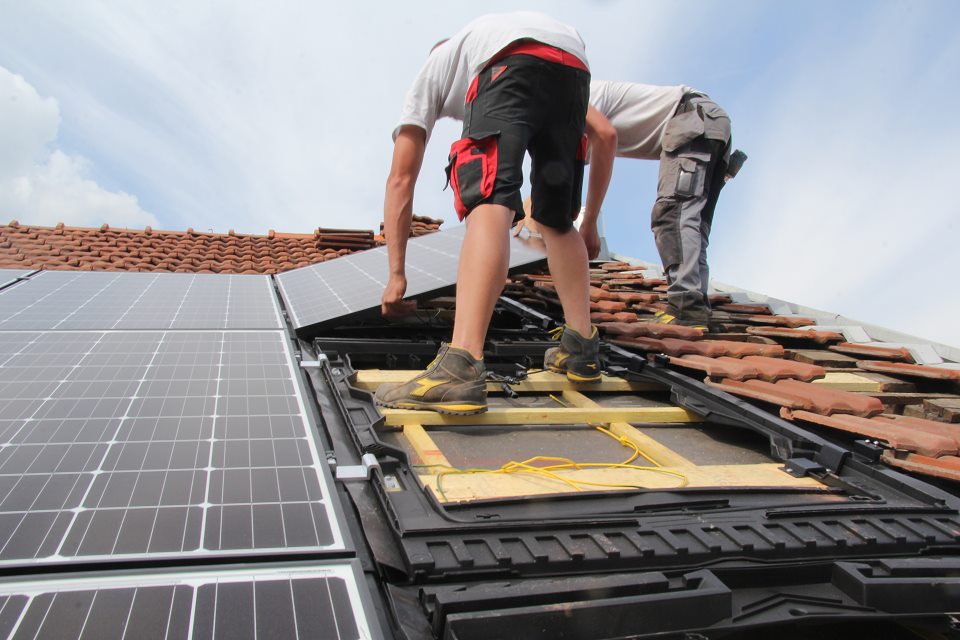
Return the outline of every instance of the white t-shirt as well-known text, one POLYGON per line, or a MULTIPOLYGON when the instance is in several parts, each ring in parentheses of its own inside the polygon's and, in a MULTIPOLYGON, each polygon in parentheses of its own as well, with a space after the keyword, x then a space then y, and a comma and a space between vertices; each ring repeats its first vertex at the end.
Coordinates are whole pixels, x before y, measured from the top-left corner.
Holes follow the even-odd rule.
POLYGON ((401 125, 415 125, 425 129, 428 141, 436 120, 447 117, 459 120, 464 119, 466 93, 473 79, 493 56, 510 44, 520 39, 531 39, 558 48, 574 55, 586 64, 585 45, 575 29, 540 13, 524 12, 485 15, 474 20, 431 53, 406 95, 399 123, 393 134, 395 140, 401 125))
POLYGON ((618 140, 617 156, 639 159, 659 159, 662 151, 662 137, 667 123, 674 113, 683 95, 693 90, 685 85, 663 86, 597 80, 590 83, 590 104, 609 120, 617 132, 618 140))

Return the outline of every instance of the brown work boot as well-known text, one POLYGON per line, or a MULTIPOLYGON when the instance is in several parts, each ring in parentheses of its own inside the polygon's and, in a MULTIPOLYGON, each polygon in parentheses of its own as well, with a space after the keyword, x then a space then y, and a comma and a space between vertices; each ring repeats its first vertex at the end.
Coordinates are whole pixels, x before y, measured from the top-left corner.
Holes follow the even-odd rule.
POLYGON ((565 324, 561 329, 562 333, 559 338, 561 346, 548 349, 544 354, 544 369, 558 373, 565 373, 569 380, 577 382, 601 382, 601 370, 599 358, 599 335, 596 327, 591 325, 592 333, 590 337, 586 338, 565 324))
POLYGON ((444 343, 433 361, 424 372, 405 383, 387 383, 380 386, 374 396, 376 404, 387 407, 401 409, 431 410, 442 414, 467 415, 485 412, 487 408, 484 361, 475 359, 468 351, 444 343))

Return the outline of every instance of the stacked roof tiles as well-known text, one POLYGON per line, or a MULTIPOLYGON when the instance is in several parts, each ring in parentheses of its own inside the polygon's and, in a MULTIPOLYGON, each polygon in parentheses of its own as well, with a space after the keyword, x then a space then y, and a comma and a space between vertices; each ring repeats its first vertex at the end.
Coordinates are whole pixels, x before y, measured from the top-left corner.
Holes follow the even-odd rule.
MULTIPOLYGON (((434 219, 429 217, 414 215, 411 224, 410 237, 419 237, 439 230, 444 221, 441 219, 434 219)), ((376 240, 381 244, 385 242, 384 224, 381 221, 379 233, 376 240)))
MULTIPOLYGON (((269 274, 314 264, 356 251, 372 248, 383 242, 370 230, 318 229, 309 234, 284 234, 270 230, 267 235, 238 234, 232 231, 226 234, 197 232, 192 229, 182 232, 112 228, 107 225, 96 228, 67 227, 61 223, 53 227, 22 225, 14 221, 0 228, 0 268, 31 269, 160 271, 200 273, 269 274)), ((410 235, 420 235, 438 229, 442 221, 420 217, 410 235)))
MULTIPOLYGON (((645 276, 644 268, 610 261, 591 271, 591 315, 609 342, 647 355, 664 354, 667 362, 690 375, 701 376, 721 390, 757 402, 785 418, 844 432, 879 444, 884 459, 892 465, 960 481, 960 367, 955 363, 924 364, 915 362, 912 350, 901 346, 846 341, 842 332, 817 328, 815 318, 775 314, 764 304, 733 304, 727 295, 711 295, 714 311, 709 330, 651 323, 658 311, 666 310, 664 280, 645 276)), ((533 274, 516 277, 507 288, 511 295, 532 306, 548 309, 559 305, 549 274, 533 274)))

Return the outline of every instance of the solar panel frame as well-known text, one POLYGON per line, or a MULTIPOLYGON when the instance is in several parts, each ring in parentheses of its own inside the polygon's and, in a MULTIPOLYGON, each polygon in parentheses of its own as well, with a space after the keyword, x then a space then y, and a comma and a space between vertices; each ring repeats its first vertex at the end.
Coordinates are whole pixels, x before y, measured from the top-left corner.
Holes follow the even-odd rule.
POLYGON ((4 288, 26 278, 37 271, 33 269, 0 269, 0 289, 4 288))
POLYGON ((173 329, 278 329, 284 326, 282 316, 269 275, 43 271, 28 280, 0 291, 0 330, 12 330, 173 329))
POLYGON ((169 331, 165 332, 77 331, 73 332, 0 332, 0 566, 140 558, 281 554, 293 552, 336 552, 348 549, 331 473, 319 452, 316 425, 304 402, 304 390, 285 331, 169 331), (219 362, 214 365, 201 340, 220 339, 219 362), (262 493, 275 466, 276 494, 262 493), (162 424, 166 430, 176 425, 175 437, 153 438, 162 424), (207 525, 220 531, 215 545, 207 534, 207 525), (297 537, 312 522, 315 537, 297 537), (152 355, 134 347, 141 343, 155 346, 152 355), (263 378, 244 375, 244 370, 264 370, 263 378), (273 346, 258 352, 251 338, 273 346), (283 544, 258 544, 257 535, 263 540, 283 540, 283 544), (297 490, 296 469, 301 469, 303 488, 297 490), (164 341, 184 348, 161 351, 164 341), (225 345, 235 339, 239 349, 230 351, 225 345), (181 532, 179 549, 170 534, 181 532), (245 478, 250 491, 237 491, 245 478), (210 500, 219 488, 220 501, 210 500))
POLYGON ((363 574, 358 560, 242 567, 101 572, 9 579, 0 584, 0 638, 42 637, 71 638, 92 637, 105 640, 135 637, 254 638, 383 638, 369 594, 363 587, 363 574))
MULTIPOLYGON (((347 322, 353 317, 378 310, 388 277, 388 260, 386 246, 340 257, 335 260, 280 273, 275 276, 294 328, 298 331, 313 329, 333 321, 347 322)), ((409 240, 406 255, 407 297, 412 298, 439 294, 455 286, 461 248, 467 225, 459 226, 409 240)), ((524 267, 545 260, 542 244, 537 240, 511 238, 509 269, 524 267)))

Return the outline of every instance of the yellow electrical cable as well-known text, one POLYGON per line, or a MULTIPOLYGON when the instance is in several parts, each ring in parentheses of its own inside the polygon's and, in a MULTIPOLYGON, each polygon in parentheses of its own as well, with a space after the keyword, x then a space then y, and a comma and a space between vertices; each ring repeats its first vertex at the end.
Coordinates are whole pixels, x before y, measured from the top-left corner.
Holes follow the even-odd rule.
MULTIPOLYGON (((436 489, 445 502, 447 498, 442 486, 442 478, 447 475, 462 474, 500 474, 525 473, 564 483, 577 491, 581 491, 581 485, 615 488, 645 489, 640 485, 607 483, 566 478, 553 472, 589 468, 619 468, 660 473, 677 477, 682 481, 678 488, 688 486, 689 480, 685 474, 663 468, 656 460, 641 450, 637 444, 622 436, 619 436, 600 424, 588 423, 592 427, 612 438, 625 447, 632 450, 631 454, 624 462, 618 463, 590 462, 576 462, 568 458, 548 456, 536 456, 523 461, 508 461, 498 469, 460 469, 447 465, 411 465, 412 468, 442 469, 436 475, 436 489), (653 467, 630 464, 638 457, 642 457, 654 465, 653 467), (536 466, 536 462, 552 461, 561 463, 545 466, 536 466)), ((564 406, 569 406, 551 393, 550 398, 564 406)))

